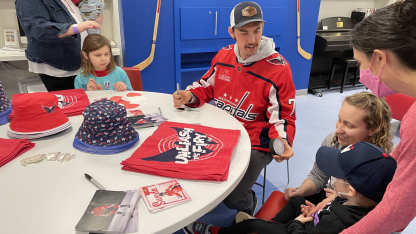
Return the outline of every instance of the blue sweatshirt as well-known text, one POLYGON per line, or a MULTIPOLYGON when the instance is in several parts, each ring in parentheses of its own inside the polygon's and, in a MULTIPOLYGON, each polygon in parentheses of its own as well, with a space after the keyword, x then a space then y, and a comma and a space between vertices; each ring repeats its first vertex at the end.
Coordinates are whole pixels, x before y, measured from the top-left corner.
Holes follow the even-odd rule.
POLYGON ((114 84, 120 81, 124 83, 127 87, 127 90, 133 90, 128 77, 125 71, 121 68, 117 66, 114 70, 107 75, 101 77, 97 77, 91 74, 84 76, 80 73, 76 76, 74 84, 75 88, 76 89, 81 88, 87 91, 87 87, 89 80, 89 78, 93 78, 96 82, 99 91, 100 90, 116 90, 114 86, 114 84))

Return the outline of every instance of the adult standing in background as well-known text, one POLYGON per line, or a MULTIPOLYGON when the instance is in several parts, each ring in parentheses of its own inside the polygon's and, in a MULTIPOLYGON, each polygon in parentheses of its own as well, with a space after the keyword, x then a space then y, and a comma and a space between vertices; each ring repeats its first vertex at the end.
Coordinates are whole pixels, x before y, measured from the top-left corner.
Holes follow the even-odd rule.
POLYGON ((79 9, 75 6, 71 0, 16 0, 15 4, 16 8, 16 13, 28 40, 28 45, 25 52, 29 63, 29 71, 38 74, 48 91, 54 91, 74 88, 74 80, 79 71, 81 64, 81 53, 82 43, 87 34, 86 30, 93 28, 100 28, 99 23, 92 21, 83 21, 79 9))
MULTIPOLYGON (((361 76, 360 81, 378 96, 382 97, 396 93, 402 93, 416 98, 416 0, 404 0, 378 10, 358 24, 351 33, 355 59, 361 64, 361 76)), ((416 177, 415 173, 416 167, 416 103, 414 103, 402 119, 400 131, 400 142, 391 155, 397 162, 397 169, 393 179, 389 185, 383 198, 376 208, 356 224, 342 232, 342 234, 389 234, 407 226, 416 217, 416 177)))

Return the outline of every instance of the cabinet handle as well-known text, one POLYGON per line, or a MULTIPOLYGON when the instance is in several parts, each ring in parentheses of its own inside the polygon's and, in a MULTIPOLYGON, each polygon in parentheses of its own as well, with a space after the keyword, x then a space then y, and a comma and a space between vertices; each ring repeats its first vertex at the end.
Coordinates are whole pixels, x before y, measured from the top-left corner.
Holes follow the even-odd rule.
POLYGON ((215 17, 215 37, 217 34, 217 12, 216 10, 215 17))

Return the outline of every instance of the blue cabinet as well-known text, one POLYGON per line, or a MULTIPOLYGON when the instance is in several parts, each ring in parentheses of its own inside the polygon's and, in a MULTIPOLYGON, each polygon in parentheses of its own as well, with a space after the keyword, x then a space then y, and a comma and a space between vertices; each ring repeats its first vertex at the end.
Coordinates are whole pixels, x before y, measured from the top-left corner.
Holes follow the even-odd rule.
POLYGON ((181 11, 180 18, 180 26, 181 40, 186 40, 209 39, 214 39, 218 38, 218 24, 219 8, 188 8, 184 7, 179 10, 181 11))

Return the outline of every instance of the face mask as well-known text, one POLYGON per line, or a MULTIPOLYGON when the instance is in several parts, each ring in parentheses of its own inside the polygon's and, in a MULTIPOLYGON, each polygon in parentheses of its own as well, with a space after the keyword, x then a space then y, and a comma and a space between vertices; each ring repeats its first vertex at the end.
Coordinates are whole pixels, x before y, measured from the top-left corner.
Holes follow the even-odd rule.
POLYGON ((396 92, 390 89, 385 83, 381 81, 379 77, 381 73, 383 70, 383 68, 381 68, 377 76, 373 75, 370 69, 371 69, 372 63, 374 57, 374 53, 372 59, 370 63, 370 67, 366 70, 364 70, 360 68, 360 83, 364 84, 367 87, 377 96, 381 98, 390 95, 395 94, 396 92))
POLYGON ((348 194, 347 193, 339 192, 336 190, 335 185, 336 182, 345 184, 349 184, 349 183, 341 181, 336 179, 335 177, 331 176, 330 179, 330 183, 331 189, 335 191, 338 195, 338 196, 343 197, 340 195, 344 195, 348 196, 348 194))

